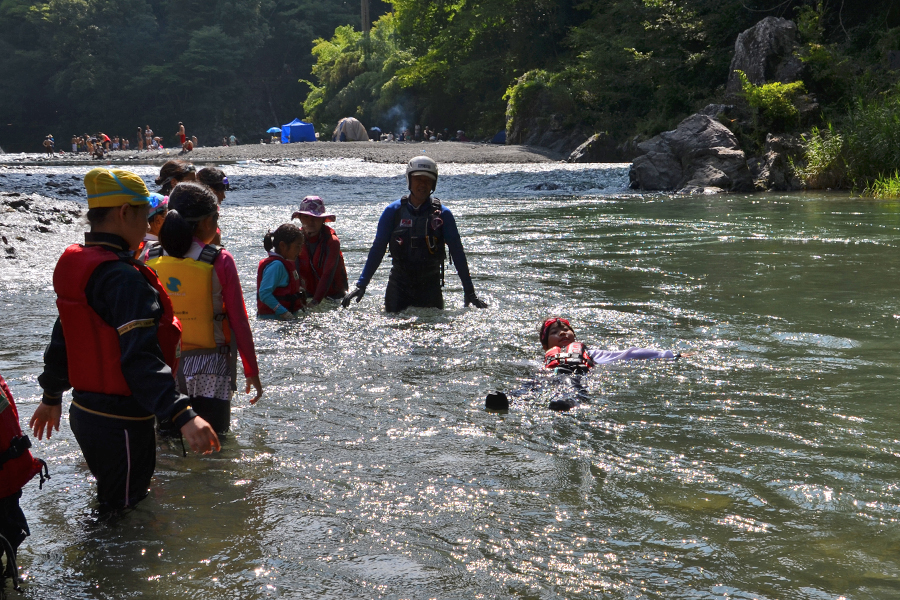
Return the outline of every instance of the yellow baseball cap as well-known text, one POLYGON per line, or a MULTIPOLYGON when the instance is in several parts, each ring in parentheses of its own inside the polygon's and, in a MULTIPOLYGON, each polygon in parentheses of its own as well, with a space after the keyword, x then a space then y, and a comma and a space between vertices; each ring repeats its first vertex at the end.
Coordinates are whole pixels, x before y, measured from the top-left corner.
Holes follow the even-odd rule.
POLYGON ((134 173, 120 169, 94 168, 84 176, 84 184, 87 192, 88 208, 116 207, 126 204, 134 206, 141 206, 150 203, 150 194, 142 179, 134 173))

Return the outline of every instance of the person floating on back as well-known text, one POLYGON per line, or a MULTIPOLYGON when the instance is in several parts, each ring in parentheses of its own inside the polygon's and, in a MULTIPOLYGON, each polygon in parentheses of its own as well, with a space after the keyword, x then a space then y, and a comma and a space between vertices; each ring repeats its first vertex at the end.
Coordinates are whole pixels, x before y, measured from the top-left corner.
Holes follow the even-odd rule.
POLYGON ((301 203, 297 211, 292 214, 292 219, 300 218, 305 241, 296 262, 298 271, 307 289, 309 305, 316 306, 325 298, 341 301, 348 290, 348 278, 343 256, 340 246, 340 242, 333 229, 324 223, 336 221, 334 213, 326 213, 324 202, 317 196, 307 196, 301 203))
POLYGON ((52 277, 59 313, 44 355, 44 370, 37 380, 45 392, 29 423, 37 439, 50 438, 53 429, 59 430, 63 393, 73 388, 68 422, 96 481, 101 512, 132 506, 146 496, 155 465, 156 440, 154 418, 172 422, 195 452, 219 451, 219 439, 209 424, 194 411, 188 398, 178 392, 173 374, 178 367, 182 331, 168 295, 154 272, 132 258, 147 231, 150 193, 138 175, 119 169, 96 168, 85 174, 90 232, 85 234, 85 243, 68 246, 57 264, 52 277))
POLYGON ((478 308, 486 308, 487 304, 477 297, 469 272, 468 266, 453 214, 430 194, 436 189, 438 177, 438 165, 426 155, 409 160, 406 171, 409 194, 387 206, 380 217, 373 243, 355 289, 344 297, 342 305, 346 308, 354 297, 358 303, 362 299, 369 281, 379 266, 388 247, 392 260, 392 266, 385 294, 385 311, 398 312, 410 306, 444 308, 442 293, 445 246, 449 247, 451 260, 463 285, 465 306, 473 305, 478 308))
POLYGON ((183 351, 177 374, 179 389, 189 397, 194 410, 211 424, 215 431, 223 433, 230 428, 232 394, 237 388, 237 353, 241 356, 246 383, 245 393, 250 393, 252 386, 257 393, 249 402, 254 405, 263 394, 253 339, 234 258, 226 249, 210 244, 217 232, 218 204, 216 196, 205 186, 192 182, 176 184, 169 197, 169 209, 159 234, 160 244, 150 248, 147 265, 155 269, 172 298, 173 306, 183 325, 183 351))
POLYGON ((282 224, 274 233, 268 232, 264 238, 264 247, 268 253, 267 257, 259 262, 257 276, 257 306, 258 318, 269 319, 292 320, 301 314, 305 306, 305 296, 303 282, 296 268, 295 263, 304 243, 304 234, 294 224, 282 224))
MULTIPOLYGON (((682 356, 671 351, 632 347, 622 351, 602 350, 591 348, 576 340, 575 332, 568 320, 560 317, 550 317, 543 322, 540 329, 539 338, 544 351, 543 364, 545 369, 561 376, 566 386, 565 391, 549 403, 550 410, 563 411, 569 410, 586 398, 586 391, 581 385, 580 376, 586 374, 597 365, 630 360, 665 359, 677 359, 682 356)), ((486 398, 486 407, 491 410, 506 410, 509 406, 508 397, 502 392, 490 392, 486 398)), ((529 385, 513 394, 518 395, 535 386, 529 385)))

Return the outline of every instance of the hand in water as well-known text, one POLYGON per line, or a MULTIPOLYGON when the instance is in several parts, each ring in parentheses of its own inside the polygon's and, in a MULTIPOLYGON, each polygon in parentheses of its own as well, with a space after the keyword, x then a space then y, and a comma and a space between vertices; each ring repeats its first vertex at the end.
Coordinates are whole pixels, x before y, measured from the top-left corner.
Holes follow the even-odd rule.
POLYGON ((284 312, 278 315, 278 319, 285 321, 290 321, 295 319, 296 318, 295 314, 289 311, 284 312))
POLYGON ((341 303, 343 308, 347 308, 350 304, 351 300, 355 297, 358 304, 365 294, 366 286, 357 286, 353 291, 348 293, 344 298, 341 303))
POLYGON ((192 419, 180 428, 181 433, 183 437, 188 443, 193 451, 199 453, 208 454, 214 451, 221 451, 221 446, 218 437, 208 422, 198 416, 192 419))
POLYGON ((255 404, 261 397, 263 394, 263 390, 259 376, 253 377, 246 377, 246 384, 245 393, 251 393, 251 387, 255 388, 256 392, 256 396, 249 401, 251 405, 255 404))

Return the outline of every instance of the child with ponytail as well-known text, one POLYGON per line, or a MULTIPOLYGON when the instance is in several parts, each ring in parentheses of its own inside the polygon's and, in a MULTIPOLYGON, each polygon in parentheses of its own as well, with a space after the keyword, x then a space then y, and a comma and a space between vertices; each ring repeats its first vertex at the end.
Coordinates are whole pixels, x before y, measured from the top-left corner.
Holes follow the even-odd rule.
POLYGON ((190 398, 194 411, 205 418, 218 433, 229 429, 232 393, 237 389, 236 354, 240 353, 246 383, 245 394, 255 387, 256 395, 249 402, 254 405, 263 394, 253 340, 234 257, 226 249, 210 244, 216 235, 219 212, 217 198, 206 186, 186 181, 175 186, 169 197, 168 212, 159 234, 160 244, 150 249, 147 264, 157 270, 160 280, 167 289, 183 328, 182 355, 177 374, 179 389, 190 398))
POLYGON ((305 307, 305 296, 304 283, 300 277, 295 264, 305 241, 303 233, 294 224, 283 224, 276 229, 274 233, 270 231, 264 236, 264 247, 269 255, 259 263, 257 278, 257 301, 258 317, 266 319, 293 320, 305 307))

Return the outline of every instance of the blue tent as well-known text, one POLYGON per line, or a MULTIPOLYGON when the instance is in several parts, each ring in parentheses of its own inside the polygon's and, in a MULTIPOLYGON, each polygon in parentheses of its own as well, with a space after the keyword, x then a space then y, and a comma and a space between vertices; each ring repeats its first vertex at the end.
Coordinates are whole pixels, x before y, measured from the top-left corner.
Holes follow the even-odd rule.
POLYGON ((499 132, 492 138, 491 143, 496 144, 506 144, 506 132, 507 131, 503 130, 499 132))
POLYGON ((314 126, 312 124, 301 121, 295 118, 291 123, 282 126, 281 139, 281 144, 308 141, 316 141, 314 126))

